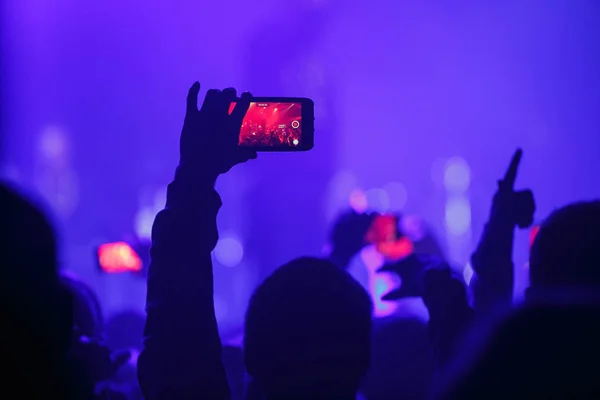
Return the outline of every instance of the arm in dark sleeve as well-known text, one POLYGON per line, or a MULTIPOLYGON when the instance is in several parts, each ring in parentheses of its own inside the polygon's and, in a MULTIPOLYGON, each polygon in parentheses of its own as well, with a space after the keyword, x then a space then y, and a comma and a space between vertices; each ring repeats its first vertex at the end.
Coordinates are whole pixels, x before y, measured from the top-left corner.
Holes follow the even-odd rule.
POLYGON ((512 306, 514 279, 514 267, 512 261, 512 257, 514 237, 514 225, 508 222, 499 221, 492 219, 485 227, 482 237, 476 250, 471 259, 471 263, 473 270, 473 276, 471 280, 470 289, 474 307, 480 314, 488 314, 497 309, 512 306))
POLYGON ((436 376, 445 369, 461 350, 459 346, 465 333, 473 323, 475 313, 468 303, 466 288, 463 281, 449 270, 432 270, 425 272, 423 292, 423 299, 429 311, 429 331, 433 352, 436 371, 436 376))
POLYGON ((213 399, 226 399, 230 397, 225 371, 221 359, 221 345, 214 311, 213 296, 213 279, 211 253, 217 241, 216 214, 221 205, 220 199, 213 187, 213 181, 202 185, 203 179, 187 176, 180 166, 175 179, 168 187, 166 208, 158 214, 154 222, 152 235, 151 263, 149 268, 144 348, 138 361, 138 376, 145 398, 149 400, 168 399, 172 400, 208 398, 213 399))

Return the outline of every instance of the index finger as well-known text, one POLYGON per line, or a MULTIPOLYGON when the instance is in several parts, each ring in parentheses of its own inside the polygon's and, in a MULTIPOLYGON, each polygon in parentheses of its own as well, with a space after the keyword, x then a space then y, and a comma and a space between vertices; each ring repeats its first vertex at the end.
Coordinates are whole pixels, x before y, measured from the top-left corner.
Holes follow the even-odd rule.
POLYGON ((236 99, 232 99, 235 105, 234 106, 230 113, 230 121, 231 133, 236 135, 236 140, 238 140, 239 133, 245 116, 249 108, 252 96, 249 92, 244 92, 241 97, 236 99))
POLYGON ((200 83, 196 81, 191 87, 189 90, 187 98, 187 102, 186 115, 190 114, 193 112, 198 112, 198 96, 200 88, 200 83))
POLYGON ((521 149, 517 149, 512 158, 511 162, 507 171, 503 179, 503 182, 506 188, 510 188, 510 189, 514 188, 514 184, 516 179, 518 169, 522 156, 523 152, 521 149))
POLYGON ((232 122, 236 125, 242 126, 241 125, 246 114, 249 108, 252 96, 249 92, 244 92, 239 99, 235 99, 235 105, 233 109, 230 114, 231 114, 232 122))

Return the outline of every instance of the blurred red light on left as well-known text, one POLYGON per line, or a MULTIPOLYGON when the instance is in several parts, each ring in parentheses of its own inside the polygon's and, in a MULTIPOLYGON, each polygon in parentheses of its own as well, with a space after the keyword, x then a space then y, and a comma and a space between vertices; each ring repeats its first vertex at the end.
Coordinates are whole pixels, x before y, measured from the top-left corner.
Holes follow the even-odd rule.
POLYGON ((532 247, 536 237, 540 229, 540 226, 535 226, 530 230, 529 245, 530 249, 532 247))
POLYGON ((143 264, 141 259, 134 249, 128 244, 124 242, 116 242, 100 245, 98 248, 98 256, 99 264, 102 270, 107 273, 137 272, 142 270, 143 264))

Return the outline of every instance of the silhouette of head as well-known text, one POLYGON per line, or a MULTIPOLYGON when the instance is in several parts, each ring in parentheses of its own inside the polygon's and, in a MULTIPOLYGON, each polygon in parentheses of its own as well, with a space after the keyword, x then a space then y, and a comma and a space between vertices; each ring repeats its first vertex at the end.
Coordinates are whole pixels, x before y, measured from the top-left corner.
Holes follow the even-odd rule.
POLYGON ((362 391, 369 400, 389 399, 397 397, 409 399, 423 399, 427 397, 433 376, 433 361, 430 342, 426 323, 419 319, 407 318, 381 318, 375 320, 373 331, 371 365, 363 383, 362 391))
POLYGON ((144 315, 134 311, 125 311, 115 315, 109 319, 106 328, 106 340, 109 347, 114 350, 127 349, 134 349, 141 350, 142 347, 145 319, 144 315))
POLYGON ((600 201, 592 201, 572 204, 553 212, 541 226, 532 246, 530 257, 530 284, 533 291, 543 288, 588 288, 592 289, 600 287, 600 223, 600 201))
POLYGON ((99 300, 96 295, 90 287, 82 281, 66 272, 60 273, 60 283, 62 287, 73 298, 73 324, 79 334, 92 338, 101 338, 104 330, 102 312, 99 300))
POLYGON ((40 294, 46 293, 49 288, 56 289, 57 279, 57 266, 56 245, 53 231, 46 218, 39 210, 10 188, 0 185, 0 249, 0 265, 2 269, 3 278, 2 293, 17 298, 26 298, 40 294))
POLYGON ((325 396, 338 398, 355 394, 369 365, 372 306, 368 295, 360 285, 346 273, 327 261, 313 258, 299 258, 279 268, 261 284, 252 296, 246 316, 244 345, 246 366, 249 373, 258 383, 269 398, 283 397, 287 398, 325 396))
POLYGON ((521 309, 507 318, 488 333, 488 344, 474 352, 476 356, 467 365, 467 374, 457 373, 459 383, 456 383, 440 397, 447 399, 509 399, 513 398, 558 399, 578 399, 597 398, 600 393, 600 384, 597 378, 600 373, 600 368, 597 361, 600 357, 600 308, 593 306, 538 306, 521 309))
MULTIPOLYGON (((37 379, 39 384, 47 392, 53 390, 47 385, 59 385, 56 367, 68 349, 70 343, 72 322, 71 309, 71 298, 59 288, 58 280, 55 237, 49 223, 40 211, 13 190, 0 184, 0 317, 3 322, 3 339, 1 344, 2 362, 6 364, 4 371, 10 371, 10 376, 15 379, 37 379)), ((17 382, 7 378, 8 385, 17 382)), ((31 387, 27 390, 36 390, 36 387, 31 387)))

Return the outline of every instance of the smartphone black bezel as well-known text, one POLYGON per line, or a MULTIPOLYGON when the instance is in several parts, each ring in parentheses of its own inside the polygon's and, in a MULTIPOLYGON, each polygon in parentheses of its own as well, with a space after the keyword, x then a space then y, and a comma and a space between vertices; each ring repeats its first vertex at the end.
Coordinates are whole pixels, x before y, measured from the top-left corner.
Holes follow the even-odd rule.
POLYGON ((241 147, 251 149, 258 152, 301 152, 311 150, 314 146, 314 103, 310 98, 296 97, 266 97, 253 97, 251 101, 257 103, 272 103, 276 102, 287 103, 300 103, 302 112, 301 114, 302 124, 302 142, 297 146, 293 147, 281 146, 282 147, 264 146, 253 147, 247 146, 239 146, 241 147))

